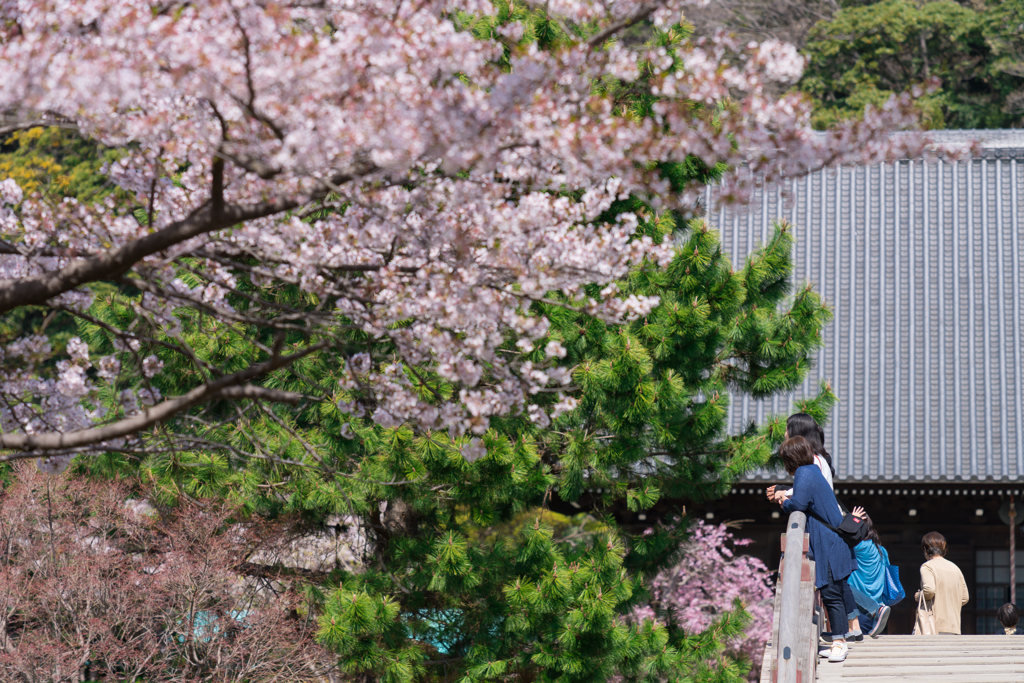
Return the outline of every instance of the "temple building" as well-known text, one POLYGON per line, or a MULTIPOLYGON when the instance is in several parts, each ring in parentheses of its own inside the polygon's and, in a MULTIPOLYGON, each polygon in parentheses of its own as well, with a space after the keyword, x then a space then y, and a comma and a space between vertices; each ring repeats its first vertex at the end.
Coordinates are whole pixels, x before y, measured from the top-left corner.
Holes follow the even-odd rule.
MULTIPOLYGON (((890 633, 909 633, 913 623, 913 593, 918 587, 922 535, 937 530, 949 540, 948 558, 962 568, 972 597, 963 611, 963 633, 996 633, 995 609, 1009 599, 1011 530, 1008 513, 1011 498, 1024 519, 1024 358, 1021 353, 1024 336, 1024 130, 935 131, 937 142, 982 141, 982 151, 968 161, 909 160, 866 167, 829 169, 756 193, 750 207, 712 210, 707 216, 738 268, 755 245, 769 237, 773 220, 784 219, 795 225, 795 282, 811 281, 831 305, 835 316, 824 332, 825 345, 799 392, 763 401, 737 397, 730 406, 730 433, 737 433, 752 422, 792 412, 794 399, 816 394, 819 383, 827 380, 840 400, 825 428, 827 448, 834 457, 837 496, 850 508, 862 504, 873 517, 893 564, 898 565, 909 598, 895 608, 889 623, 890 633)), ((763 471, 738 483, 729 496, 698 511, 709 521, 743 521, 739 534, 757 541, 746 549, 776 568, 784 515, 765 498, 765 487, 788 480, 784 473, 763 471)), ((1024 570, 1017 570, 1016 600, 1024 609, 1024 570)), ((1024 551, 1017 551, 1016 566, 1024 565, 1024 551)), ((705 198, 712 207, 712 187, 705 198)))

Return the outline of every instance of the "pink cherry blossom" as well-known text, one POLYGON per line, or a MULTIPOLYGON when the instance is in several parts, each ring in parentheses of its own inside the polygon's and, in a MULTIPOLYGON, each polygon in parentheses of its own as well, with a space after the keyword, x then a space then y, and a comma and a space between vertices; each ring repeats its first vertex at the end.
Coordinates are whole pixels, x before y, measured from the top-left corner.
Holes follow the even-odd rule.
POLYGON ((753 663, 752 679, 756 680, 765 644, 771 633, 773 614, 773 593, 769 584, 769 571, 758 558, 734 553, 732 549, 752 543, 749 539, 735 538, 725 525, 709 525, 699 520, 692 526, 692 535, 685 547, 685 561, 658 574, 651 584, 652 604, 636 610, 632 618, 639 619, 655 618, 666 612, 672 613, 683 628, 690 632, 704 631, 724 612, 735 610, 734 603, 738 600, 751 619, 744 636, 727 645, 727 652, 733 656, 742 656, 753 663))
POLYGON ((23 195, 21 188, 14 179, 8 178, 0 182, 0 205, 17 205, 22 201, 23 195))
POLYGON ((157 374, 163 368, 163 362, 154 355, 149 355, 143 360, 142 369, 143 375, 147 378, 151 378, 157 374))
MULTIPOLYGON (((673 246, 637 234, 641 218, 631 213, 605 215, 617 200, 638 195, 654 209, 697 210, 698 185, 673 193, 658 164, 696 157, 739 170, 725 178, 724 201, 745 201, 754 185, 807 173, 824 165, 864 163, 921 153, 927 141, 921 134, 887 135, 915 123, 912 92, 822 135, 810 130, 810 103, 794 93, 775 98, 769 85, 798 79, 804 62, 792 46, 772 41, 747 46, 725 35, 699 37, 672 54, 665 48, 609 42, 618 29, 645 19, 664 29, 679 20, 691 0, 556 0, 543 6, 560 21, 587 22, 598 34, 548 50, 516 42, 524 28, 512 23, 484 40, 455 22, 459 12, 494 13, 488 0, 407 3, 396 0, 206 0, 197 4, 144 0, 20 0, 0 3, 0 109, 30 125, 57 121, 123 153, 103 170, 131 201, 80 202, 71 198, 27 197, 11 178, 0 180, 0 228, 12 247, 0 256, 0 313, 30 303, 84 314, 93 301, 87 284, 128 274, 143 294, 135 312, 168 337, 180 339, 182 310, 190 309, 230 324, 249 321, 229 303, 242 276, 257 287, 294 286, 327 305, 304 329, 311 347, 334 345, 342 326, 391 343, 395 355, 377 359, 361 351, 350 358, 338 385, 370 402, 375 422, 480 435, 491 417, 518 413, 536 391, 569 391, 567 375, 548 364, 527 365, 499 349, 514 334, 524 353, 541 344, 552 359, 565 355, 544 318, 525 314, 531 303, 561 291, 570 305, 614 324, 648 314, 658 298, 620 294, 612 284, 640 264, 665 265, 673 246), (653 75, 641 85, 658 98, 649 117, 621 116, 612 95, 593 84, 608 78, 638 82, 642 65, 653 75), (458 386, 451 400, 426 402, 400 365, 432 368, 458 386), (584 283, 606 287, 598 299, 581 295, 584 283)), ((0 375, 3 431, 43 435, 85 430, 101 418, 89 400, 99 389, 84 371, 89 355, 75 347, 54 378, 37 361, 14 365, 18 340, 8 345, 0 375)), ((101 361, 95 382, 106 383, 127 370, 149 378, 162 370, 129 330, 116 332, 117 359, 101 361)), ((122 396, 126 416, 163 400, 152 387, 122 396)), ((551 415, 532 405, 526 414, 543 428, 551 415)), ((571 397, 560 393, 555 414, 572 409, 571 397)), ((23 447, 6 434, 0 446, 23 447)), ((262 322, 283 327, 280 316, 262 322)))

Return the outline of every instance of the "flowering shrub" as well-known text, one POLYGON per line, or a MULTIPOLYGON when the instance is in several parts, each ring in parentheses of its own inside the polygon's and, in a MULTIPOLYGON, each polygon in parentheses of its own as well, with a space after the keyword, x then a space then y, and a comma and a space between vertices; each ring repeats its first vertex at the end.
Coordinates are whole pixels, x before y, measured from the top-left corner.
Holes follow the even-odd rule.
POLYGON ((773 617, 773 592, 768 582, 769 571, 759 559, 735 553, 734 548, 748 545, 752 541, 734 537, 725 524, 710 525, 698 520, 692 528, 692 535, 685 547, 683 562, 658 574, 651 585, 652 603, 635 611, 635 618, 652 618, 670 615, 688 632, 704 631, 724 614, 740 606, 751 618, 744 635, 726 642, 726 655, 748 660, 752 663, 751 680, 757 680, 765 644, 770 637, 773 617))
POLYGON ((279 584, 239 575, 246 557, 259 540, 253 530, 227 524, 227 511, 214 506, 186 505, 161 519, 150 506, 128 500, 126 487, 117 483, 92 483, 66 476, 52 477, 24 464, 15 468, 14 480, 0 496, 0 681, 77 682, 83 679, 142 680, 152 683, 294 681, 328 681, 334 664, 313 640, 316 624, 295 594, 279 584))

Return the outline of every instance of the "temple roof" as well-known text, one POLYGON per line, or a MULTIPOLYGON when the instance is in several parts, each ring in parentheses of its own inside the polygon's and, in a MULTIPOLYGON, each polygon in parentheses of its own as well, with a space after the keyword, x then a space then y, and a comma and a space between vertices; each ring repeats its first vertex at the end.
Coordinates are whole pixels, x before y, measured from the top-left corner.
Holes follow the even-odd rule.
MULTIPOLYGON (((840 400, 826 429, 826 446, 834 456, 838 482, 882 480, 967 481, 1015 480, 1024 476, 1024 254, 1024 203, 1024 130, 935 131, 936 142, 982 141, 982 153, 969 161, 909 160, 866 167, 829 169, 758 191, 747 209, 714 209, 707 218, 722 233, 722 244, 738 267, 757 243, 768 238, 772 219, 784 218, 795 225, 795 282, 811 280, 833 308, 834 320, 824 330, 825 344, 800 391, 762 402, 739 396, 730 405, 729 428, 732 434, 770 414, 788 414, 796 397, 815 395, 819 381, 828 379, 840 400)), ((707 188, 706 205, 712 206, 714 188, 707 188)), ((777 474, 764 472, 751 478, 777 478, 777 474)))

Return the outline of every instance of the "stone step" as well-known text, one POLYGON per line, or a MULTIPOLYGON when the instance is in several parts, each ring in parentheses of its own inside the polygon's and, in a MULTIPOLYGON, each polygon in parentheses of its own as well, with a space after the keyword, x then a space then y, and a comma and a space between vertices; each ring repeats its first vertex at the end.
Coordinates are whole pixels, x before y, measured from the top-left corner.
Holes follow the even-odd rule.
POLYGON ((859 658, 848 656, 845 667, 874 667, 883 666, 887 667, 924 666, 942 666, 952 660, 964 664, 991 666, 992 665, 1024 665, 1024 654, 1013 656, 998 656, 982 654, 967 656, 963 655, 952 657, 904 657, 900 656, 884 657, 859 658))
POLYGON ((846 661, 842 663, 830 663, 823 659, 819 660, 817 674, 818 683, 840 683, 844 682, 877 683, 1024 683, 1024 638, 1016 639, 1005 636, 886 636, 852 643, 846 661))

